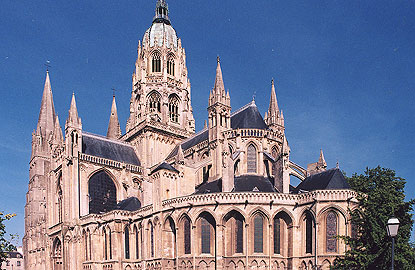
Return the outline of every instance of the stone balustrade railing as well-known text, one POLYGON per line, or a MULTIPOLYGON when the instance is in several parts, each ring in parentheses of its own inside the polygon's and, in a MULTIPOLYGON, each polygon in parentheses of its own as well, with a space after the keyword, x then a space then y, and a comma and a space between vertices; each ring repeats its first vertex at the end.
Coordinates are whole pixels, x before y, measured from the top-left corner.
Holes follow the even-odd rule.
POLYGON ((142 167, 135 165, 131 164, 127 164, 122 162, 112 160, 85 154, 80 154, 80 160, 83 161, 92 163, 111 167, 121 169, 125 168, 125 169, 134 173, 142 174, 144 172, 143 171, 142 167))
POLYGON ((224 133, 225 137, 230 138, 234 138, 239 136, 244 137, 250 137, 267 138, 277 140, 282 140, 284 135, 282 131, 277 131, 258 129, 235 129, 237 130, 233 130, 225 131, 224 133))

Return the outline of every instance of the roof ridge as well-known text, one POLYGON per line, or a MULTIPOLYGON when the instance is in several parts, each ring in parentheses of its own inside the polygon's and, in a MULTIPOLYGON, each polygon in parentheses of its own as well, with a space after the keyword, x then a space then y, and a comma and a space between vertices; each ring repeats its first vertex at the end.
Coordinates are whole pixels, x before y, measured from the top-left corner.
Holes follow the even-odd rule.
POLYGON ((252 106, 255 106, 256 107, 255 101, 253 99, 251 102, 247 104, 242 107, 231 113, 231 117, 239 113, 252 106))
POLYGON ((94 134, 89 132, 83 131, 82 130, 82 134, 88 136, 86 137, 91 137, 99 139, 106 141, 112 142, 118 144, 127 146, 133 148, 133 146, 126 142, 120 140, 114 139, 110 139, 102 135, 94 134))

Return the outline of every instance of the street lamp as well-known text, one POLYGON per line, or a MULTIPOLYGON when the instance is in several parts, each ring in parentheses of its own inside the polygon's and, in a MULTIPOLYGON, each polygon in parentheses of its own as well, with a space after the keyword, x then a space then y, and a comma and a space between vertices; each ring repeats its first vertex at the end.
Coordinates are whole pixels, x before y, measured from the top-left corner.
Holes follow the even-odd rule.
POLYGON ((392 218, 388 220, 387 226, 387 230, 388 236, 392 238, 392 260, 391 269, 394 270, 394 250, 395 238, 398 232, 399 224, 399 220, 396 218, 392 218))

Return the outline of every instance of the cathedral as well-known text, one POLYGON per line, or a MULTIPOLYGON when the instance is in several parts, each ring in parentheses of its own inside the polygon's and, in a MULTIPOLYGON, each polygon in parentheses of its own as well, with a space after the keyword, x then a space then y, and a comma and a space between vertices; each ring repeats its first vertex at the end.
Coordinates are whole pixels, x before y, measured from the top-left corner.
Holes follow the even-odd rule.
POLYGON ((238 109, 231 109, 230 94, 226 89, 219 57, 208 101, 208 120, 202 130, 196 133, 191 102, 191 86, 188 76, 185 50, 170 21, 168 7, 165 0, 157 0, 154 20, 138 45, 132 84, 129 114, 125 134, 121 132, 115 97, 112 102, 106 136, 89 133, 83 129, 81 117, 73 94, 63 133, 54 105, 50 77, 47 71, 37 126, 32 135, 32 147, 25 210, 24 254, 26 269, 38 270, 211 269, 329 269, 335 258, 343 254, 347 247, 336 235, 353 235, 348 209, 356 207, 356 193, 351 189, 339 168, 328 169, 322 150, 317 161, 304 168, 290 160, 290 148, 285 133, 285 119, 278 105, 274 81, 270 86, 270 101, 268 109, 263 118, 253 100, 238 109), (291 176, 301 180, 297 187, 290 184, 291 176))

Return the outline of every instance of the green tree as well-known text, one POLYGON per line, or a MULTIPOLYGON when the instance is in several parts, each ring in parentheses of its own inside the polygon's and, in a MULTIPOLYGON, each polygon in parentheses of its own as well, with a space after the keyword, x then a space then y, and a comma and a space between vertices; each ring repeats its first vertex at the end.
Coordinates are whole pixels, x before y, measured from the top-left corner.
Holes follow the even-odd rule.
MULTIPOLYGON (((6 231, 6 227, 4 223, 5 221, 10 220, 13 216, 14 218, 15 214, 5 214, 4 216, 3 212, 0 212, 0 266, 7 258, 7 252, 12 251, 17 249, 12 245, 10 241, 5 238, 6 231)), ((11 239, 12 238, 14 236, 10 235, 11 239)))
POLYGON ((410 236, 413 223, 411 211, 413 210, 415 204, 415 200, 405 201, 404 189, 406 182, 403 178, 397 177, 394 170, 379 167, 371 169, 367 168, 364 174, 360 175, 355 174, 348 180, 350 185, 358 194, 359 207, 353 211, 349 209, 351 216, 352 229, 356 232, 354 238, 350 236, 340 236, 349 247, 344 256, 336 258, 333 269, 360 269, 358 270, 371 269, 386 270, 391 268, 391 239, 387 236, 386 225, 389 218, 394 217, 399 219, 400 225, 395 244, 395 269, 406 270, 415 269, 415 249, 414 245, 410 243, 410 236))

